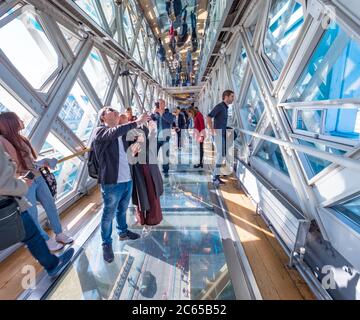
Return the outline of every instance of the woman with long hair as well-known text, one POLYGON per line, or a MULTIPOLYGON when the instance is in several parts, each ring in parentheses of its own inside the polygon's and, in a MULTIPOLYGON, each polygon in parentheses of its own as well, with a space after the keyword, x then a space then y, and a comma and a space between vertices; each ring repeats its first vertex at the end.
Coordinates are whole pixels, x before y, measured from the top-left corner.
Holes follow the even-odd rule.
POLYGON ((21 132, 24 128, 24 122, 13 112, 5 112, 0 114, 0 142, 6 151, 17 165, 17 176, 23 176, 30 170, 35 176, 32 184, 28 191, 26 197, 32 206, 28 211, 46 241, 48 246, 51 251, 56 251, 62 249, 64 245, 74 242, 72 238, 63 233, 55 201, 44 179, 36 166, 36 161, 37 155, 30 142, 21 132), (54 239, 50 238, 40 225, 38 219, 37 201, 39 201, 45 210, 51 226, 56 235, 54 239))
POLYGON ((195 165, 194 168, 203 168, 204 145, 204 141, 206 136, 205 129, 205 123, 204 118, 201 112, 196 108, 192 106, 188 110, 188 111, 190 115, 193 119, 194 127, 193 138, 198 144, 199 142, 200 150, 200 160, 199 164, 195 165))
MULTIPOLYGON (((149 121, 148 124, 130 132, 127 138, 131 141, 126 143, 127 147, 130 147, 134 162, 130 160, 130 165, 133 182, 133 187, 132 200, 135 207, 135 215, 138 223, 144 226, 143 235, 149 233, 152 227, 159 224, 163 220, 162 211, 160 203, 160 197, 163 193, 163 180, 157 162, 157 127, 155 121, 149 121)), ((121 116, 119 124, 124 124, 128 122, 127 116, 121 116)))

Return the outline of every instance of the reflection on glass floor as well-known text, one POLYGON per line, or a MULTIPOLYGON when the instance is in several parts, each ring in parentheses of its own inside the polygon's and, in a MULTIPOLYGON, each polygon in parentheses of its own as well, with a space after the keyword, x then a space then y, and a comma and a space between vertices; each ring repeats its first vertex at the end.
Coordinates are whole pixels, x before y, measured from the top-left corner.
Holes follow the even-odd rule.
MULTIPOLYGON (((120 300, 172 299, 179 300, 202 299, 235 299, 234 293, 228 273, 216 216, 212 209, 207 185, 210 178, 203 172, 172 172, 170 178, 165 180, 164 186, 165 190, 161 200, 164 218, 161 224, 155 227, 141 238, 135 241, 118 241, 114 225, 113 240, 113 246, 115 257, 114 263, 109 264, 103 261, 100 232, 99 227, 85 244, 81 253, 48 295, 46 299, 109 299, 120 300)), ((134 218, 131 207, 128 211, 128 223, 134 231, 141 233, 142 226, 134 225, 134 218)))

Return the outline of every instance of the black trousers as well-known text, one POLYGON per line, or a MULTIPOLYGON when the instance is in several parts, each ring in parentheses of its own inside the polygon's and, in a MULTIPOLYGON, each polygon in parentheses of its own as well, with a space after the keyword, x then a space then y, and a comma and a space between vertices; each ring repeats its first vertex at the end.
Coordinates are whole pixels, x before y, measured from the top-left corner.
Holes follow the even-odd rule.
POLYGON ((181 130, 177 132, 178 148, 181 148, 182 146, 182 137, 181 132, 182 134, 181 130))
POLYGON ((163 172, 167 174, 169 170, 170 167, 169 162, 169 156, 170 158, 169 149, 169 142, 170 138, 168 138, 164 141, 158 141, 157 144, 157 155, 159 152, 160 148, 164 147, 167 149, 165 153, 167 154, 163 154, 163 162, 166 163, 162 165, 163 171, 163 172))
POLYGON ((204 148, 204 142, 200 142, 200 164, 203 165, 204 148))

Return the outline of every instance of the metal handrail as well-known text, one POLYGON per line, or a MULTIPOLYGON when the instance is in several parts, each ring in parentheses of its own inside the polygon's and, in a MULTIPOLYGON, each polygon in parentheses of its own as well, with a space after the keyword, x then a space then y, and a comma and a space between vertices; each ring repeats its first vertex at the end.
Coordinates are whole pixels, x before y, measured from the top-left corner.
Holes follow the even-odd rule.
POLYGON ((346 167, 358 171, 360 170, 360 160, 350 159, 350 158, 332 154, 309 147, 301 145, 286 141, 283 141, 279 139, 242 129, 238 129, 241 133, 247 134, 260 139, 268 141, 281 146, 290 148, 294 150, 302 152, 316 157, 325 160, 335 163, 341 166, 346 167))
POLYGON ((70 155, 58 160, 57 164, 70 160, 76 157, 82 156, 83 155, 91 150, 90 148, 86 148, 82 150, 72 154, 73 155, 70 155))

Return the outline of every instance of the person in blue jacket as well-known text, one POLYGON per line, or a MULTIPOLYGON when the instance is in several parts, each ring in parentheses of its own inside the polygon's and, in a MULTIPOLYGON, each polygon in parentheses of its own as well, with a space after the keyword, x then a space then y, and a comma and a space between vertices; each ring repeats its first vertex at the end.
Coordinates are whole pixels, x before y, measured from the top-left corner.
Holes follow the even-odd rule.
POLYGON ((162 147, 163 159, 163 172, 165 177, 168 177, 169 167, 169 143, 171 135, 171 129, 174 122, 174 117, 165 106, 165 100, 161 99, 155 103, 155 108, 154 112, 151 117, 157 124, 157 153, 162 147))

